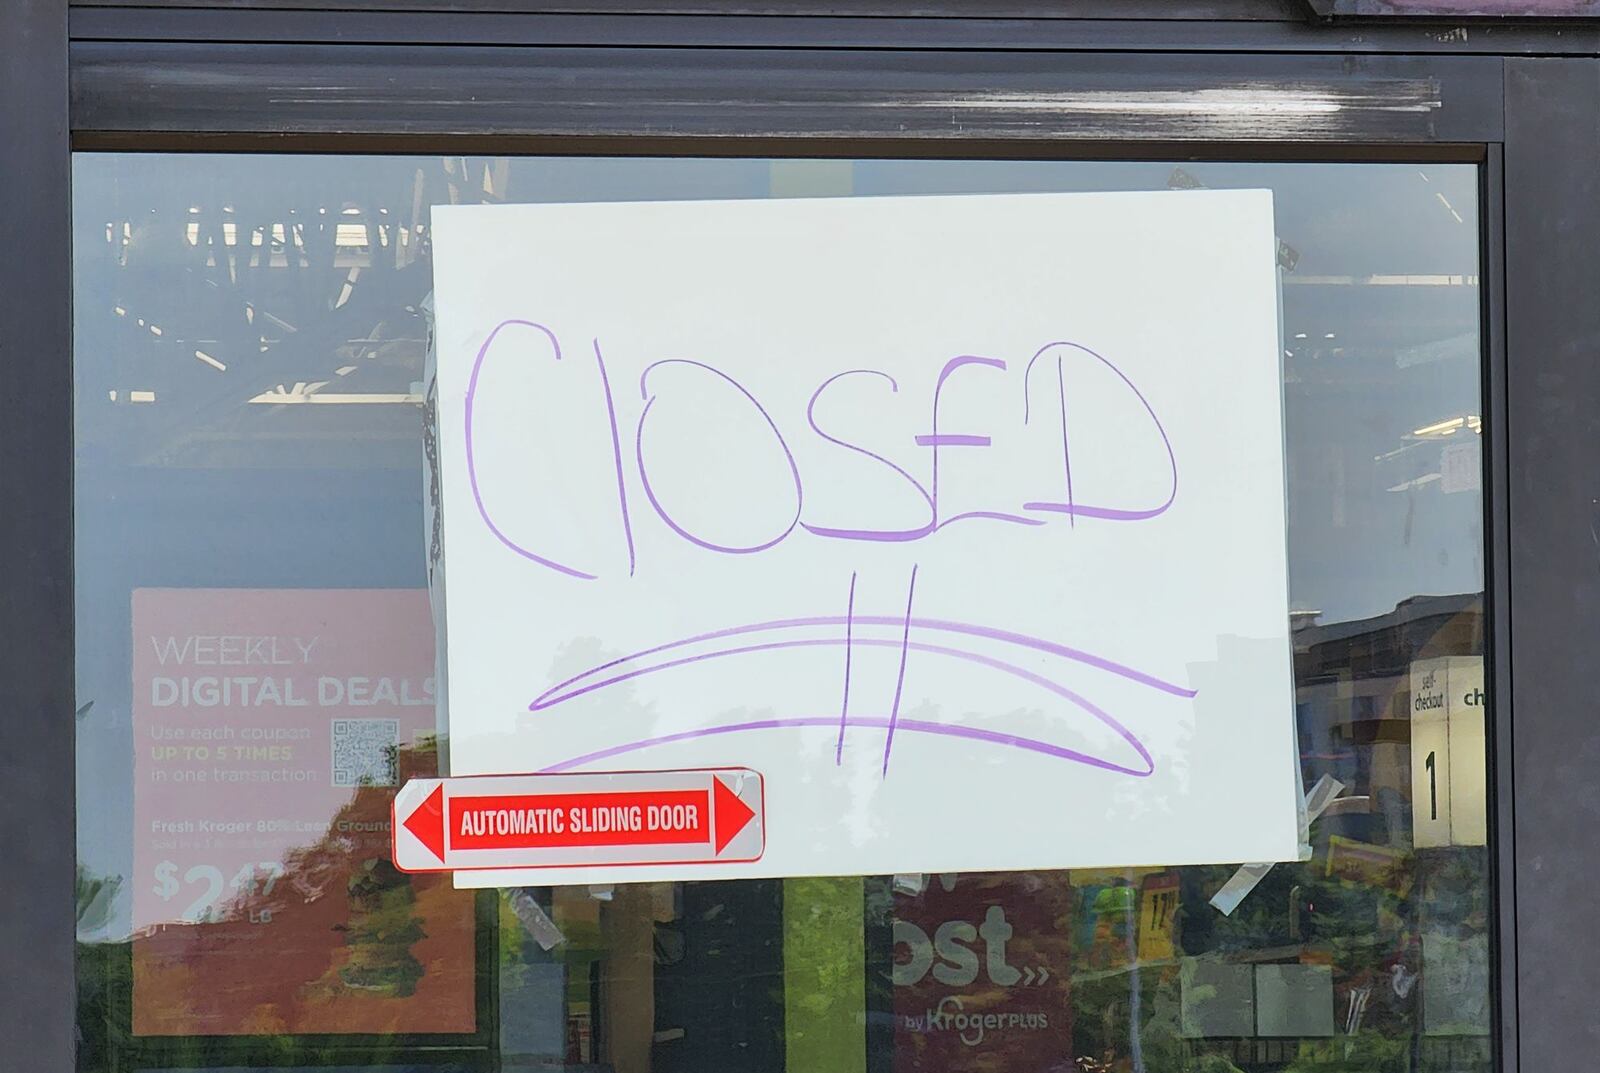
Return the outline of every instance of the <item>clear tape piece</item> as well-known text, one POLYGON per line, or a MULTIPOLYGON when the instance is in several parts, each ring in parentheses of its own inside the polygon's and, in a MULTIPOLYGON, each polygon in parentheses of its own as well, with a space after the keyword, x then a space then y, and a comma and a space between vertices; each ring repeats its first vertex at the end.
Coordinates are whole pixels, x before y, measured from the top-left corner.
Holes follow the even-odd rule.
POLYGON ((566 942, 566 938, 528 888, 516 888, 509 893, 508 900, 514 914, 533 940, 543 950, 548 951, 566 942))
MULTIPOLYGON (((1275 866, 1272 862, 1242 865, 1210 899, 1210 904, 1225 916, 1230 916, 1242 901, 1275 866)), ((1304 798, 1304 813, 1301 829, 1301 843, 1309 849, 1309 826, 1346 787, 1343 783, 1325 773, 1304 798)))

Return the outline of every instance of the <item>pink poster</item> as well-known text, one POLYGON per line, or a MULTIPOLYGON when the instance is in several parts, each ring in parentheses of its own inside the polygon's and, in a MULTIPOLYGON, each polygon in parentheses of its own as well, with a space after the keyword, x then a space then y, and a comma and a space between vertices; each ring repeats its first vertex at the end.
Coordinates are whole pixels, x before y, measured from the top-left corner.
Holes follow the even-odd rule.
POLYGON ((471 892, 456 892, 447 876, 411 877, 395 872, 389 860, 390 800, 401 781, 436 772, 433 626, 426 590, 142 590, 133 593, 134 870, 133 1031, 138 1035, 465 1033, 475 1030, 474 908, 471 892))

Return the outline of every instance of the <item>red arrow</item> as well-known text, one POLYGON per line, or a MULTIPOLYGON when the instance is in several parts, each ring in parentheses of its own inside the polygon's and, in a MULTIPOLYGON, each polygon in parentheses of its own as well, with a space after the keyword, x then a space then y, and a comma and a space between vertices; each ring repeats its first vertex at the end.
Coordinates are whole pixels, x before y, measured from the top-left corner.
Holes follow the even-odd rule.
POLYGON ((729 842, 754 818, 755 814, 732 790, 728 788, 720 777, 713 777, 714 852, 720 855, 729 842))
POLYGON ((444 827, 443 788, 441 783, 404 822, 404 827, 408 830, 443 863, 444 859, 444 827))

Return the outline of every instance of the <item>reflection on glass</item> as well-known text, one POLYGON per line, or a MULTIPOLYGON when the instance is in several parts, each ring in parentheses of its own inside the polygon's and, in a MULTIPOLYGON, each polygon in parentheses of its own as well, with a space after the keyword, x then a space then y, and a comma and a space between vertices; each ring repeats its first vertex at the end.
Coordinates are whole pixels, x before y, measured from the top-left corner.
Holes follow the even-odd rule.
POLYGON ((1479 314, 1476 171, 1464 166, 81 155, 75 168, 81 1069, 94 1073, 143 1068, 590 1069, 629 1073, 912 1073, 916 1071, 1458 1071, 1490 1068, 1479 314), (445 203, 1187 188, 1271 187, 1281 243, 1292 611, 1302 773, 1315 810, 1309 861, 1264 870, 1225 866, 459 892, 387 864, 392 786, 440 766, 422 483, 430 206, 445 203))

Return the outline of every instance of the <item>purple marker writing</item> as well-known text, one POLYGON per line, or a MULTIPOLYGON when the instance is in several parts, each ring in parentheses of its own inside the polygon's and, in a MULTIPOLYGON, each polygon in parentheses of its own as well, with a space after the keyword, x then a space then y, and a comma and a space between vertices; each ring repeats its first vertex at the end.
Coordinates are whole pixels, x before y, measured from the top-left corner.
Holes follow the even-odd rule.
MULTIPOLYGON (((617 549, 625 551, 629 577, 642 570, 635 547, 639 531, 629 510, 629 485, 636 481, 659 524, 682 541, 714 554, 753 555, 771 550, 798 536, 867 543, 901 543, 925 540, 954 524, 985 522, 1036 528, 1063 516, 1071 527, 1079 517, 1129 523, 1150 520, 1166 512, 1176 500, 1178 467, 1175 449, 1152 403, 1128 374, 1106 357, 1076 342, 1055 341, 1038 348, 1018 376, 1002 358, 965 354, 928 367, 934 384, 927 432, 914 434, 912 445, 925 452, 926 480, 892 460, 888 452, 907 448, 905 443, 870 445, 826 428, 818 411, 825 401, 844 394, 856 407, 897 405, 902 385, 886 372, 861 367, 825 375, 806 402, 802 432, 860 458, 859 473, 880 488, 884 468, 902 481, 912 519, 924 512, 924 520, 901 528, 887 528, 845 518, 822 518, 807 512, 803 470, 775 411, 739 379, 707 362, 681 358, 653 361, 641 373, 638 417, 626 422, 611 389, 601 340, 594 339, 595 391, 571 402, 579 413, 592 412, 609 434, 618 510, 617 549), (736 544, 694 528, 665 500, 653 473, 666 464, 652 435, 652 415, 680 391, 708 428, 735 427, 733 406, 759 416, 759 434, 777 446, 784 461, 767 480, 781 483, 794 509, 758 539, 736 544), (1015 479, 998 472, 990 485, 996 502, 951 511, 941 500, 941 455, 950 449, 985 457, 994 443, 994 428, 941 428, 941 411, 950 398, 981 382, 984 369, 990 377, 1011 375, 1021 396, 1024 427, 1033 420, 1034 368, 1043 361, 1056 363, 1054 410, 1060 421, 1060 483, 1016 504, 1015 479), (1118 434, 1155 438, 1165 458, 1167 489, 1164 500, 1143 502, 1094 501, 1075 490, 1067 422, 1069 385, 1062 362, 1074 354, 1105 366, 1148 415, 1148 425, 1118 434), (654 378, 651 373, 665 366, 680 366, 727 390, 709 391, 692 386, 695 376, 654 378), (625 466, 619 426, 633 425, 632 466, 625 466)), ((600 571, 554 560, 503 528, 488 504, 508 502, 519 494, 508 476, 491 494, 482 485, 478 462, 485 433, 475 413, 485 370, 495 359, 496 347, 508 329, 521 329, 541 335, 553 363, 564 358, 554 331, 532 320, 510 319, 489 331, 472 365, 465 402, 464 429, 468 478, 480 519, 502 545, 529 562, 573 579, 594 580, 600 571)), ((719 488, 722 508, 737 511, 755 489, 719 488)), ((728 442, 728 452, 759 445, 728 442)), ((1081 452, 1093 446, 1076 439, 1071 446, 1081 452)), ((561 516, 560 504, 552 504, 551 516, 561 516)), ((1104 449, 1123 451, 1123 444, 1107 444, 1104 449)), ((830 470, 829 480, 840 481, 839 470, 830 470)), ((744 419, 736 427, 753 427, 744 419)))

